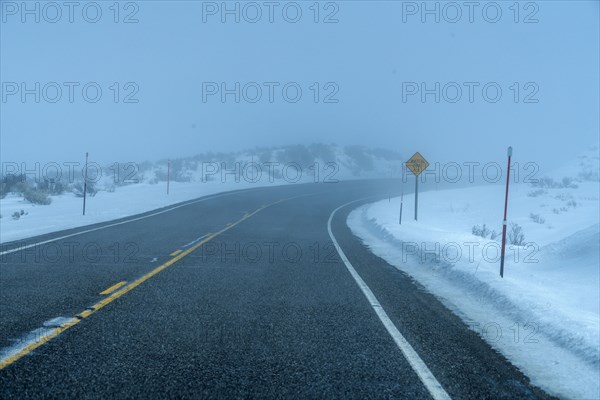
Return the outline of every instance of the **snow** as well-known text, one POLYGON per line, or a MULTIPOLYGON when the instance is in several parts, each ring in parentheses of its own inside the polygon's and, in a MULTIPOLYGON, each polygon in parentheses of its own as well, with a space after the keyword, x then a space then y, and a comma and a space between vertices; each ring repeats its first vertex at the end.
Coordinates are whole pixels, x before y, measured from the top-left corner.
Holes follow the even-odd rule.
MULTIPOLYGON (((404 196, 402 226, 398 223, 400 198, 388 199, 360 207, 349 215, 348 224, 373 252, 409 275, 438 297, 489 343, 529 376, 533 384, 561 397, 574 398, 600 398, 600 246, 599 183, 592 173, 580 174, 593 180, 575 182, 576 187, 536 188, 524 183, 511 185, 508 210, 508 221, 518 223, 523 229, 526 243, 522 246, 507 245, 504 279, 499 276, 499 236, 493 240, 472 234, 472 226, 486 224, 489 229, 501 233, 504 187, 500 185, 475 186, 466 188, 423 192, 419 194, 419 221, 413 220, 414 196, 404 196), (542 218, 535 222, 531 216, 535 214, 542 218)), ((560 169, 560 174, 580 172, 583 167, 598 171, 597 157, 586 158, 586 165, 579 162, 560 169)))
POLYGON ((48 205, 37 205, 29 203, 20 196, 15 194, 10 194, 0 201, 1 224, 0 235, 0 242, 4 243, 43 234, 121 218, 153 210, 181 202, 212 194, 239 189, 258 187, 258 185, 245 182, 236 183, 232 181, 223 183, 218 182, 210 183, 195 182, 191 183, 171 182, 169 195, 166 194, 166 183, 156 184, 142 183, 119 187, 115 192, 99 191, 94 197, 88 196, 86 200, 86 215, 82 216, 82 198, 77 197, 72 193, 66 193, 56 196, 52 196, 52 203, 48 205), (19 219, 12 219, 13 212, 25 212, 19 219))
MULTIPOLYGON (((508 220, 522 225, 526 246, 508 246, 504 279, 499 278, 499 240, 472 235, 472 226, 486 224, 491 231, 501 232, 504 186, 490 185, 419 193, 419 222, 412 221, 413 196, 405 196, 402 226, 398 224, 399 198, 386 200, 361 207, 350 214, 347 224, 376 254, 407 273, 436 295, 487 341, 530 377, 533 383, 558 396, 576 398, 600 398, 600 334, 599 211, 598 152, 596 148, 552 173, 557 183, 566 175, 575 179, 572 186, 536 188, 524 183, 511 185, 508 220)), ((230 176, 205 182, 197 165, 183 171, 191 182, 171 182, 170 195, 166 195, 166 182, 157 179, 153 171, 148 172, 142 183, 118 186, 113 192, 108 181, 94 197, 88 197, 86 216, 81 215, 82 199, 69 192, 52 198, 52 204, 45 206, 30 204, 19 195, 11 194, 0 200, 0 244, 42 234, 126 217, 204 196, 234 190, 295 183, 281 178, 272 181, 265 172, 259 182, 244 178, 237 182, 230 176), (11 216, 22 211, 23 215, 16 219, 11 216)), ((374 157, 372 170, 357 175, 356 162, 339 148, 333 148, 338 170, 333 178, 338 180, 398 175, 397 161, 374 157)), ((332 171, 324 169, 326 162, 320 162, 320 182, 332 171)), ((241 163, 254 162, 255 158, 245 154, 235 160, 241 163)), ((305 173, 299 183, 315 182, 315 177, 305 173)))

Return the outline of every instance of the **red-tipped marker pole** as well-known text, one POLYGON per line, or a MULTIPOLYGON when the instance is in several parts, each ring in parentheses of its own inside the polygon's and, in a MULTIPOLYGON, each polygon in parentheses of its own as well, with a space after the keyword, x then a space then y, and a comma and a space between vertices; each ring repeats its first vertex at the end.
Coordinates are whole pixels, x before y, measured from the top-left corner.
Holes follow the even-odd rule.
POLYGON ((504 270, 505 250, 506 239, 507 219, 507 211, 508 197, 509 185, 510 169, 512 153, 512 148, 510 145, 508 148, 508 158, 507 175, 506 184, 505 201, 504 210, 503 227, 502 236, 501 257, 500 272, 500 276, 503 277, 504 270))

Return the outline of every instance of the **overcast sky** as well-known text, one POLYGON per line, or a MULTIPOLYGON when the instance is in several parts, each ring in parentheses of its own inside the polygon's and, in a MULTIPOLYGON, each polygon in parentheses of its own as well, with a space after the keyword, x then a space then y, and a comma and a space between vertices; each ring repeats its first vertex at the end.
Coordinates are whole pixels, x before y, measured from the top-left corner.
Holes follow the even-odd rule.
POLYGON ((528 2, 476 2, 472 9, 463 4, 427 2, 428 9, 439 8, 439 15, 423 13, 423 2, 355 1, 291 3, 287 2, 227 3, 229 10, 239 9, 239 23, 235 14, 222 14, 222 2, 167 1, 121 2, 117 15, 113 2, 75 3, 72 9, 60 3, 2 2, 1 45, 1 161, 79 161, 87 150, 97 162, 139 161, 283 144, 320 142, 385 147, 409 155, 418 150, 430 160, 483 161, 503 159, 508 145, 515 147, 515 159, 539 162, 544 168, 569 159, 599 141, 599 6, 597 1, 550 1, 528 2), (221 98, 222 83, 233 92, 221 98), (40 15, 26 13, 23 4, 40 15), (235 91, 238 81, 240 86, 238 104, 235 91), (423 99, 421 89, 430 90, 423 99))

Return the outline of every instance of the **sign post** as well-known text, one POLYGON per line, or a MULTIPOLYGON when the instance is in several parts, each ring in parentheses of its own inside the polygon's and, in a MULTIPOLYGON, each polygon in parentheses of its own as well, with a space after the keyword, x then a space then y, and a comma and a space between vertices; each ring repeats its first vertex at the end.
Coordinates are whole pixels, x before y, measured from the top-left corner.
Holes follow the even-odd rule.
POLYGON ((414 220, 417 221, 418 211, 418 176, 416 177, 415 186, 415 203, 414 216, 414 220))
POLYGON ((507 177, 506 184, 505 199, 504 212, 503 225, 502 238, 501 253, 500 276, 503 277, 504 269, 505 252, 507 221, 507 212, 508 194, 509 186, 510 166, 512 154, 512 147, 509 145, 507 154, 508 156, 507 177))
POLYGON ((84 176, 83 195, 83 216, 85 216, 86 206, 87 183, 88 161, 88 152, 86 152, 86 158, 84 172, 84 176))
POLYGON ((406 163, 406 165, 411 171, 415 176, 416 181, 415 184, 415 205, 414 218, 417 222, 418 212, 418 177, 429 165, 428 161, 417 151, 406 163))

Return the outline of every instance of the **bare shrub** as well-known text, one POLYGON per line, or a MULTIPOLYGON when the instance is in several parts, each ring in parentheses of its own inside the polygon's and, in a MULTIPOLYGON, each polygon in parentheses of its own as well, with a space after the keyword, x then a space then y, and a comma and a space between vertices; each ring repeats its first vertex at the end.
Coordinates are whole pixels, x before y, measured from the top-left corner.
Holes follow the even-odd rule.
POLYGON ((511 222, 509 226, 509 229, 507 234, 509 243, 512 245, 522 246, 525 242, 525 238, 523 233, 522 228, 520 225, 511 222))
POLYGON ((545 219, 540 215, 538 214, 530 213, 530 219, 534 222, 540 224, 541 224, 545 223, 545 219))

